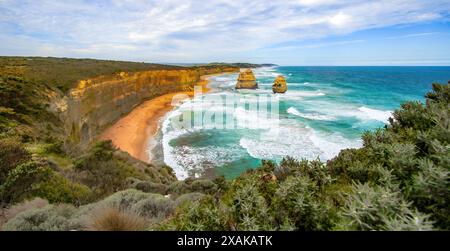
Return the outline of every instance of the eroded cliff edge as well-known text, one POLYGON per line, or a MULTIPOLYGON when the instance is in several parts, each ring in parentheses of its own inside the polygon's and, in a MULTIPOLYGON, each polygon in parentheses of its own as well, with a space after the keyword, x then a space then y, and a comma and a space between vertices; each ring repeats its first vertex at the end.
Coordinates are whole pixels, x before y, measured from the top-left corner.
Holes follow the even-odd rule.
POLYGON ((226 72, 239 72, 239 67, 220 66, 218 67, 200 67, 171 70, 154 70, 131 73, 122 72, 113 76, 103 76, 79 81, 76 87, 70 90, 68 94, 62 99, 55 102, 60 114, 69 143, 82 147, 86 146, 90 142, 104 129, 144 101, 163 94, 181 91, 189 91, 193 90, 194 85, 199 81, 201 76, 226 72))

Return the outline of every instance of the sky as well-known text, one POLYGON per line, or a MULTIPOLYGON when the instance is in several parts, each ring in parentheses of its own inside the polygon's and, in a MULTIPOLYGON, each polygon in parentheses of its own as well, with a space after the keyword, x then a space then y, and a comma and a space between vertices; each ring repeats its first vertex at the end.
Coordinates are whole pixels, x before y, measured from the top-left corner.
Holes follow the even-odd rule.
POLYGON ((109 0, 0 0, 0 56, 45 56, 104 59, 167 63, 247 62, 258 63, 275 63, 281 65, 450 65, 450 0, 271 0, 109 0))

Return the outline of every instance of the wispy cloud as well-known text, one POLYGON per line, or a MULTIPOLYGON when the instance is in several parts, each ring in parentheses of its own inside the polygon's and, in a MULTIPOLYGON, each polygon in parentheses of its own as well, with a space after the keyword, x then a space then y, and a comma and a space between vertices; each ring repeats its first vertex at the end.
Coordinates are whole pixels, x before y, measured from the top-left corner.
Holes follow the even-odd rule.
POLYGON ((435 35, 437 35, 441 33, 439 32, 427 32, 423 33, 419 33, 409 34, 404 35, 396 36, 387 37, 387 39, 400 39, 404 38, 421 37, 435 35))
MULTIPOLYGON (((310 39, 324 38, 330 36, 339 36, 363 30, 402 24, 411 24, 438 20, 449 14, 450 4, 449 0, 378 0, 374 1, 356 0, 341 1, 333 0, 289 0, 269 1, 253 0, 241 1, 219 0, 210 1, 196 0, 105 0, 94 1, 74 0, 63 1, 45 0, 0 0, 0 54, 23 54, 107 58, 154 61, 210 61, 291 41, 306 42, 310 39)), ((306 45, 302 48, 314 48, 363 42, 358 40, 306 45)), ((237 56, 231 59, 239 60, 237 56)))
POLYGON ((313 43, 304 45, 286 46, 276 46, 271 48, 271 50, 278 50, 276 51, 283 50, 288 50, 303 49, 307 49, 320 48, 327 47, 344 45, 361 43, 365 42, 365 40, 359 39, 360 40, 355 40, 339 41, 331 42, 313 43))

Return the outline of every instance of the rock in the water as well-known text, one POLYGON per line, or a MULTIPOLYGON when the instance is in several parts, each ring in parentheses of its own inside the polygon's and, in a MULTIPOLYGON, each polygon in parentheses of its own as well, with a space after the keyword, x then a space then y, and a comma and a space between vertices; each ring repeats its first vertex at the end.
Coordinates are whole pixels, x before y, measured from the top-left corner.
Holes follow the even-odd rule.
POLYGON ((258 87, 255 76, 251 69, 247 69, 239 74, 238 81, 236 85, 236 89, 257 89, 258 87))
POLYGON ((287 90, 287 86, 286 81, 284 77, 280 75, 274 81, 274 85, 273 83, 272 89, 274 93, 285 93, 287 90))

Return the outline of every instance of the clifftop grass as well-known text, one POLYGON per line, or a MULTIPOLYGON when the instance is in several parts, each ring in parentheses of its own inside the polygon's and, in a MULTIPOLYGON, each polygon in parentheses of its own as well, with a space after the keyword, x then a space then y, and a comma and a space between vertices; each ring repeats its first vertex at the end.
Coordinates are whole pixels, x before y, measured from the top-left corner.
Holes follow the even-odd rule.
POLYGON ((15 76, 20 77, 30 82, 48 85, 52 87, 56 87, 64 93, 75 85, 77 81, 102 75, 109 75, 123 71, 128 72, 133 72, 147 70, 174 69, 179 69, 183 67, 157 64, 132 62, 85 59, 55 58, 31 57, 0 57, 0 76, 15 76))

